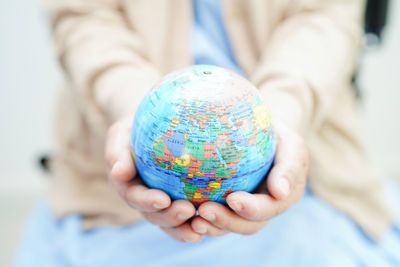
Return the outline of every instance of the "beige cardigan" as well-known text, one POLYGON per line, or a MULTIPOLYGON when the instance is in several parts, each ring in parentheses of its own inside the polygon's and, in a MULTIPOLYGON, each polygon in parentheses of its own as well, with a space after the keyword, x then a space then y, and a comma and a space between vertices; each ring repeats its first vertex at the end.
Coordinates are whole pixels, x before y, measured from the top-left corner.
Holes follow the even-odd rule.
MULTIPOLYGON (((311 153, 311 166, 309 174, 309 185, 316 194, 333 206, 349 215, 373 238, 379 238, 390 225, 392 218, 382 190, 382 183, 372 172, 365 153, 356 101, 350 81, 355 69, 361 37, 361 25, 364 2, 359 0, 223 0, 224 19, 237 61, 251 81, 258 87, 276 115, 301 132, 305 139, 311 153)), ((105 162, 103 155, 105 135, 110 124, 123 115, 133 113, 147 90, 163 75, 169 72, 192 64, 191 43, 192 8, 189 0, 45 0, 51 16, 59 61, 67 77, 67 85, 60 98, 56 118, 56 156, 52 168, 54 176, 50 190, 51 206, 58 217, 77 212, 84 216, 84 226, 89 228, 106 223, 127 224, 139 219, 138 213, 124 204, 107 182, 105 162)))

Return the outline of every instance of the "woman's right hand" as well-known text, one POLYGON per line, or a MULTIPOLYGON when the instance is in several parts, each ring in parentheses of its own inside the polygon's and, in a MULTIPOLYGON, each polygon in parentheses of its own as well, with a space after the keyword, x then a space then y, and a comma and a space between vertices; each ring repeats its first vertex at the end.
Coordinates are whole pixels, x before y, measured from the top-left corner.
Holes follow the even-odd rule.
POLYGON ((189 219, 195 215, 196 210, 192 203, 186 200, 179 200, 171 201, 170 197, 163 191, 149 188, 143 183, 136 170, 132 155, 131 141, 131 134, 133 115, 119 120, 110 127, 106 140, 106 145, 105 154, 109 172, 109 179, 112 185, 128 205, 137 210, 151 223, 159 226, 165 232, 174 239, 178 241, 198 243, 202 238, 202 235, 193 231, 189 219))

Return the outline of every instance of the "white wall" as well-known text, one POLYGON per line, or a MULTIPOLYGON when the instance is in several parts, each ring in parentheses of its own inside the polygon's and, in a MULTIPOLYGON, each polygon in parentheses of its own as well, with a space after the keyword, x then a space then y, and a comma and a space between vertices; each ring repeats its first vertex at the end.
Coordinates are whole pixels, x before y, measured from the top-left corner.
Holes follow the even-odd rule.
POLYGON ((363 91, 367 134, 370 154, 375 163, 384 174, 389 177, 397 177, 400 181, 400 1, 396 0, 392 0, 391 3, 389 17, 389 24, 384 34, 384 44, 380 47, 373 47, 366 50, 366 53, 362 61, 363 64, 361 69, 360 82, 363 91))
POLYGON ((45 179, 37 167, 37 158, 39 154, 50 150, 51 138, 51 125, 53 104, 60 75, 54 59, 46 20, 42 11, 39 6, 39 0, 2 0, 0 4, 0 126, 0 244, 0 266, 9 266, 15 248, 18 242, 20 232, 31 209, 43 190, 45 179))
POLYGON ((37 178, 39 174, 36 161, 39 154, 50 150, 52 109, 57 86, 60 79, 60 75, 54 59, 47 22, 37 0, 30 1, 22 0, 0 1, 0 114, 1 129, 0 134, 0 194, 10 194, 15 191, 25 191, 38 186, 37 178))

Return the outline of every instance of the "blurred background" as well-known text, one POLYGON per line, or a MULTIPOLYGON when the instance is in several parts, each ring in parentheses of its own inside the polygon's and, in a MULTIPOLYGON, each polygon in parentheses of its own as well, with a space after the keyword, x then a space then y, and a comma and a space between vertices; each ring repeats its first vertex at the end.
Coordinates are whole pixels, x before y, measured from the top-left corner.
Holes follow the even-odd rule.
MULTIPOLYGON (((51 152, 52 136, 52 113, 57 90, 62 81, 62 75, 57 64, 45 13, 41 8, 39 0, 0 1, 0 118, 1 122, 0 143, 0 266, 8 266, 25 222, 36 201, 45 194, 47 176, 39 170, 38 158, 44 153, 51 152)), ((400 15, 400 1, 395 0, 390 2, 387 25, 383 33, 383 43, 379 46, 366 47, 361 56, 361 63, 358 81, 362 96, 362 105, 365 112, 365 126, 369 152, 375 166, 385 177, 400 180, 400 63, 400 15)))

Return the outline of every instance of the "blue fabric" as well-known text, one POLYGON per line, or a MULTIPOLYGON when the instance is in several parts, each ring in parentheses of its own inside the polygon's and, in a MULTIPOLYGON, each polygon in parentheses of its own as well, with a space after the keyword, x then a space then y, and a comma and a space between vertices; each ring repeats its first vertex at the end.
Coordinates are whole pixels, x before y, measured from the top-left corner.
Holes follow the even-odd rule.
POLYGON ((231 70, 243 76, 245 76, 237 64, 232 51, 227 33, 224 26, 221 9, 221 2, 218 0, 193 0, 194 17, 192 43, 193 44, 192 49, 194 57, 194 64, 206 64, 220 66, 231 70))
MULTIPOLYGON (((287 212, 273 220, 269 225, 259 232, 250 236, 243 236, 232 234, 216 238, 206 238, 199 244, 180 243, 171 239, 157 227, 145 222, 125 227, 102 227, 88 232, 81 229, 81 217, 77 215, 70 216, 58 221, 50 210, 46 201, 41 201, 33 212, 15 258, 14 267, 61 267, 82 266, 89 267, 162 266, 265 266, 296 267, 328 266, 369 266, 373 267, 400 266, 400 193, 392 184, 388 188, 388 195, 392 197, 391 202, 396 210, 396 223, 380 242, 372 242, 349 217, 334 209, 311 192, 307 191, 301 201, 287 212)), ((243 75, 234 58, 222 20, 219 0, 194 0, 195 20, 193 30, 193 51, 196 64, 211 64, 228 68, 243 75)))
POLYGON ((285 213, 275 219, 261 231, 251 236, 244 236, 233 234, 215 238, 206 238, 199 244, 180 243, 171 239, 157 227, 145 222, 127 227, 103 227, 88 232, 81 229, 81 218, 77 214, 58 221, 52 214, 46 202, 42 201, 35 209, 26 229, 22 243, 18 251, 14 267, 38 266, 43 267, 61 267, 80 266, 91 267, 160 266, 284 266, 308 267, 317 266, 369 266, 373 267, 400 266, 400 192, 390 185, 388 193, 396 210, 396 224, 379 243, 372 242, 348 217, 332 208, 308 190, 300 202, 285 213))

